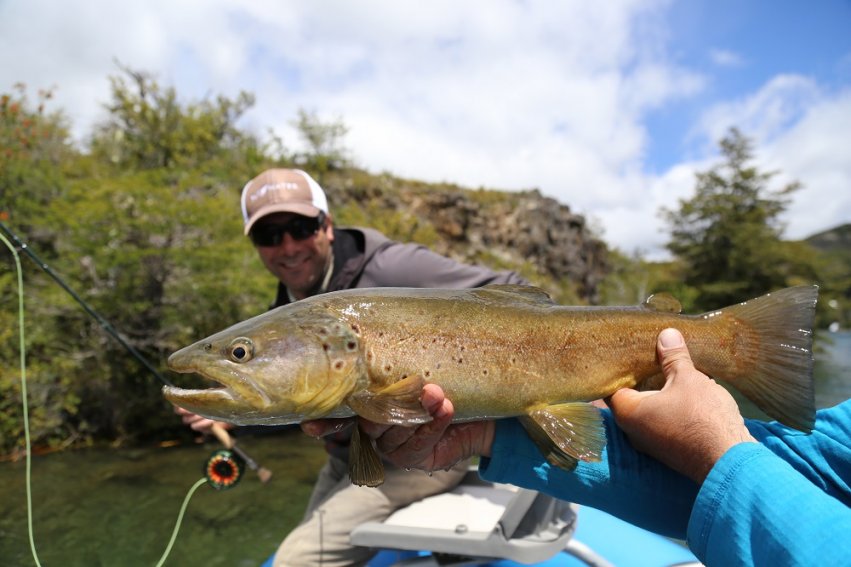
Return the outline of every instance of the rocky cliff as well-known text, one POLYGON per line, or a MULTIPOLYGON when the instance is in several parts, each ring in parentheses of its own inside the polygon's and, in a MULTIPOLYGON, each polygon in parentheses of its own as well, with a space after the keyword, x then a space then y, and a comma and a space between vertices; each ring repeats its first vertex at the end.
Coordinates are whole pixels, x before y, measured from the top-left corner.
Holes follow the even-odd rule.
POLYGON ((599 287, 608 269, 607 248, 604 242, 591 233, 583 216, 573 213, 568 206, 533 190, 510 192, 480 189, 474 190, 446 184, 429 184, 386 176, 373 176, 360 172, 337 172, 323 176, 321 183, 326 190, 339 224, 367 224, 380 229, 393 238, 418 241, 441 253, 462 261, 486 264, 496 268, 516 270, 551 293, 556 300, 565 303, 581 301, 593 304, 599 301, 599 287))

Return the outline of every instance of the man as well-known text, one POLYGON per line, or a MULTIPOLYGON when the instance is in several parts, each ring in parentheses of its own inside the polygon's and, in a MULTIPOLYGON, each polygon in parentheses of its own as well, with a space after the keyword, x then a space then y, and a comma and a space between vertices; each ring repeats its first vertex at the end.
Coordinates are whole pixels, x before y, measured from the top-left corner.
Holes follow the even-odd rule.
MULTIPOLYGON (((435 419, 417 428, 391 427, 362 421, 361 428, 377 441, 378 449, 397 465, 427 470, 438 469, 472 455, 482 455, 479 472, 487 480, 510 483, 545 492, 559 498, 598 508, 652 531, 687 541, 692 551, 706 566, 849 564, 851 548, 851 400, 818 412, 814 431, 809 436, 778 424, 743 419, 732 396, 721 386, 695 369, 681 333, 671 328, 660 333, 656 350, 667 381, 661 391, 618 390, 609 400, 611 412, 604 412, 608 443, 600 463, 580 463, 573 473, 550 466, 515 419, 450 425, 454 410, 440 388, 430 383, 423 391, 423 406, 435 419)), ((320 421, 304 424, 305 431, 318 435, 327 425, 320 421)))
MULTIPOLYGON (((395 242, 373 229, 335 228, 324 191, 309 175, 300 170, 270 169, 255 177, 244 187, 241 201, 246 234, 250 237, 264 265, 279 280, 275 307, 325 292, 354 288, 379 287, 418 287, 469 288, 494 283, 526 284, 524 280, 512 272, 494 272, 486 268, 461 264, 418 245, 395 242)), ((388 468, 384 484, 375 489, 353 486, 348 479, 347 468, 349 431, 339 431, 325 438, 329 459, 321 471, 302 522, 284 540, 275 556, 275 565, 291 567, 322 565, 326 567, 365 564, 375 551, 352 546, 348 537, 353 528, 366 521, 380 521, 397 509, 421 498, 448 490, 457 485, 466 472, 467 462, 462 460, 449 470, 435 472, 430 475, 415 474, 396 468, 388 468)), ((178 409, 187 424, 200 431, 208 431, 214 422, 178 409)))

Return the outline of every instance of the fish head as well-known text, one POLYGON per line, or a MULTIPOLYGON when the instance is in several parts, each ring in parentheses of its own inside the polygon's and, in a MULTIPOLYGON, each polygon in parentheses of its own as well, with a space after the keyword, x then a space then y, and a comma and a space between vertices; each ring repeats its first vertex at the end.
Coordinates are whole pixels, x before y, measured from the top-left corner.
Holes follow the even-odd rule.
POLYGON ((287 424, 334 414, 365 373, 360 354, 359 337, 346 323, 322 309, 308 308, 297 303, 276 309, 238 324, 173 353, 168 360, 169 369, 179 373, 196 373, 218 383, 219 387, 204 389, 184 389, 166 386, 162 392, 170 402, 204 417, 243 425, 254 424, 287 424))

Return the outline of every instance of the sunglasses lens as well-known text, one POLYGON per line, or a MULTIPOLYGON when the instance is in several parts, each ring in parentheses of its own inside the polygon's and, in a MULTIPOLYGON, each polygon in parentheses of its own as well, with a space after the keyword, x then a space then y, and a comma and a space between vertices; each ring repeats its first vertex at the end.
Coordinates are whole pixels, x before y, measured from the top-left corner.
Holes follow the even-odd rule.
POLYGON ((290 222, 288 230, 293 239, 299 241, 304 240, 315 234, 318 230, 319 226, 318 219, 306 217, 298 217, 290 222))
POLYGON ((256 227, 251 230, 250 235, 252 242, 257 246, 269 247, 279 245, 282 240, 283 233, 278 226, 264 226, 262 227, 256 227))
POLYGON ((278 246, 283 240, 284 234, 289 234, 295 241, 302 241, 316 234, 321 225, 319 218, 303 217, 296 217, 287 223, 278 225, 272 224, 256 227, 251 230, 250 235, 252 241, 255 245, 265 247, 278 246))

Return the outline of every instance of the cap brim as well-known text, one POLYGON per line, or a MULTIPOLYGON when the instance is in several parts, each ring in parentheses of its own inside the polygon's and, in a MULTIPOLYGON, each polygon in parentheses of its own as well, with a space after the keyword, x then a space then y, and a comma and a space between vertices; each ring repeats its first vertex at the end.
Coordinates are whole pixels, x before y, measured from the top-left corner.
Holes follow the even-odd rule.
POLYGON ((245 225, 244 234, 248 235, 251 229, 255 223, 264 217, 274 213, 286 212, 290 212, 309 217, 316 217, 321 213, 320 209, 311 205, 304 203, 280 203, 268 205, 256 211, 245 225))

